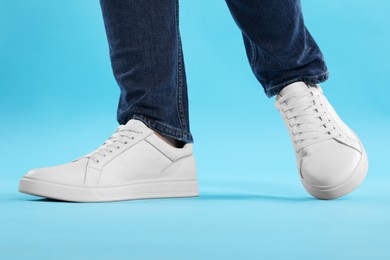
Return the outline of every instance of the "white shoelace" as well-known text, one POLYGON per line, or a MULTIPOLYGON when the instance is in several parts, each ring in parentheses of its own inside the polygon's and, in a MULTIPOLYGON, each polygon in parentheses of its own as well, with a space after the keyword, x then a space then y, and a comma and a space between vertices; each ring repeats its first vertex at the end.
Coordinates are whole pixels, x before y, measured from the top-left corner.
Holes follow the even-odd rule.
POLYGON ((298 151, 306 146, 341 136, 332 122, 327 115, 320 98, 320 94, 314 92, 311 87, 306 90, 308 91, 300 92, 292 92, 280 97, 276 104, 277 109, 284 114, 288 124, 289 130, 291 133, 296 151, 298 151))
POLYGON ((142 134, 142 132, 125 125, 119 125, 116 130, 114 134, 109 137, 100 147, 86 156, 87 157, 91 158, 94 162, 98 163, 100 162, 99 158, 105 157, 110 153, 112 153, 114 149, 120 149, 122 146, 135 139, 134 134, 142 134))

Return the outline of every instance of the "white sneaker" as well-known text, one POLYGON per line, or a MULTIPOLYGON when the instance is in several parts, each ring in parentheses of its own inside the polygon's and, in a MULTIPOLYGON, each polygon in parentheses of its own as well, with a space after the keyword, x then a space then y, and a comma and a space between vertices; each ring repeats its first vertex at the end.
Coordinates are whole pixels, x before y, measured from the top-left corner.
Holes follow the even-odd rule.
POLYGON ((66 201, 88 202, 113 201, 150 198, 183 197, 198 196, 198 183, 196 173, 196 167, 192 149, 192 144, 188 143, 182 148, 176 148, 168 144, 159 137, 150 129, 139 120, 131 120, 125 125, 120 125, 112 136, 96 150, 71 162, 56 166, 31 170, 20 181, 19 192, 66 201))
POLYGON ((296 82, 284 88, 276 98, 275 106, 279 110, 288 129, 295 149, 298 168, 303 185, 308 192, 315 197, 321 199, 334 199, 349 193, 359 186, 366 176, 368 169, 368 161, 367 156, 362 144, 356 134, 341 120, 325 97, 320 86, 309 86, 302 82, 296 82))

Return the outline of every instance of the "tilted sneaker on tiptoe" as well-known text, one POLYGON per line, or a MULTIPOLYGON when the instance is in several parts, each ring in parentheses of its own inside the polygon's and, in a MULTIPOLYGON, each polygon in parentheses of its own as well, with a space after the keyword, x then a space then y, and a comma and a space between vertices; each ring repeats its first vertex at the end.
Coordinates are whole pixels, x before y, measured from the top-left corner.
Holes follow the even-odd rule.
POLYGON ((96 150, 71 162, 56 166, 31 170, 20 180, 19 191, 25 193, 60 200, 82 202, 89 202, 112 201, 151 198, 180 197, 198 196, 198 184, 192 144, 188 143, 181 148, 176 148, 168 144, 157 136, 155 132, 138 120, 132 119, 125 125, 120 125, 112 136, 96 150))
POLYGON ((324 95, 319 85, 309 86, 302 82, 296 82, 284 88, 276 98, 275 105, 278 110, 282 115, 284 122, 288 129, 295 149, 297 164, 301 180, 306 190, 313 196, 320 199, 334 199, 349 193, 359 186, 366 176, 368 169, 368 161, 367 156, 362 144, 357 136, 339 117, 324 95))

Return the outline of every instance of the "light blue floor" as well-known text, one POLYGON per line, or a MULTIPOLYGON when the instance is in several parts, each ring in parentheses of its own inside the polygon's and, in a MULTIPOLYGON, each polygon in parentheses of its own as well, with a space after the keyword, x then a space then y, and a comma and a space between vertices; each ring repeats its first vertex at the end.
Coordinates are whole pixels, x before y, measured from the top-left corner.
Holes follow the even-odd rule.
POLYGON ((18 179, 29 169, 67 162, 94 149, 106 139, 116 127, 115 112, 119 92, 112 76, 98 1, 0 0, 0 121, 0 259, 214 259, 390 259, 390 185, 389 164, 390 131, 389 82, 390 32, 388 19, 390 0, 302 1, 307 25, 323 50, 331 73, 331 79, 323 85, 326 94, 342 118, 360 135, 369 156, 369 175, 361 187, 349 196, 333 201, 319 201, 310 197, 301 186, 296 169, 294 154, 287 131, 273 104, 273 99, 267 99, 251 72, 247 63, 241 37, 223 1, 181 1, 181 25, 189 87, 191 123, 194 136, 201 196, 197 198, 145 200, 95 204, 56 202, 17 193, 18 179))
POLYGON ((90 204, 67 203, 29 197, 15 193, 16 183, 2 184, 0 211, 2 212, 0 250, 1 259, 50 259, 135 259, 389 259, 390 199, 388 188, 389 178, 369 178, 361 189, 351 196, 335 201, 319 201, 308 197, 298 185, 297 179, 289 176, 260 178, 253 173, 253 176, 215 179, 204 177, 204 172, 201 176, 201 196, 197 198, 145 200, 112 203, 90 204))

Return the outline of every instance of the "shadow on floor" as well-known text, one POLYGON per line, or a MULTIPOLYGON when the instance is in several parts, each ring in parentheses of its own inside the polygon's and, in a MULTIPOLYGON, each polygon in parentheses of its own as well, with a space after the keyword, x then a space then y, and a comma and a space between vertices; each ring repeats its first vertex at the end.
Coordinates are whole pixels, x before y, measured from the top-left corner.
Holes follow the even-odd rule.
MULTIPOLYGON (((198 197, 178 198, 160 198, 163 199, 171 199, 175 200, 180 199, 199 201, 234 201, 265 201, 284 202, 288 201, 293 202, 306 202, 319 201, 316 199, 308 196, 306 197, 293 197, 273 195, 257 194, 247 194, 241 193, 243 194, 237 193, 232 194, 224 193, 201 193, 198 197)), ((65 201, 46 198, 35 198, 31 199, 26 199, 26 201, 36 202, 57 203, 79 203, 77 202, 71 202, 65 201)), ((144 200, 148 200, 152 201, 157 199, 142 199, 144 200)), ((120 202, 132 202, 130 201, 117 201, 120 202)))
MULTIPOLYGON (((244 191, 242 192, 238 190, 232 191, 224 190, 226 191, 200 191, 200 196, 181 198, 160 198, 166 200, 181 200, 206 201, 244 201, 287 202, 308 202, 321 201, 309 195, 304 195, 290 194, 283 193, 279 194, 271 193, 270 194, 250 193, 244 191)), ((60 203, 80 203, 78 202, 72 202, 53 199, 40 197, 29 196, 20 194, 9 193, 7 194, 0 194, 0 200, 2 203, 16 201, 25 202, 29 201, 33 202, 60 203)), ((348 196, 336 199, 340 201, 349 200, 348 196)), ((152 201, 157 199, 138 199, 136 200, 152 201)), ((127 202, 132 202, 131 201, 117 201, 122 203, 127 202)))
POLYGON ((257 194, 244 194, 246 193, 239 194, 241 193, 228 194, 206 193, 201 193, 198 199, 203 200, 248 200, 269 201, 292 201, 299 202, 316 201, 317 199, 308 196, 302 197, 292 197, 275 195, 257 194))

